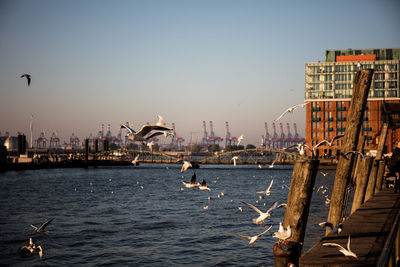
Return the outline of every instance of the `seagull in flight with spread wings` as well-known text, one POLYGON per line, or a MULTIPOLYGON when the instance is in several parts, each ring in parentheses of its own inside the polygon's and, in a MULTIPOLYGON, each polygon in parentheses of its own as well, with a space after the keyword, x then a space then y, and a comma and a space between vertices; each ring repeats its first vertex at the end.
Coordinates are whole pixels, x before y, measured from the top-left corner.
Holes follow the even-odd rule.
POLYGON ((303 103, 301 104, 300 104, 290 107, 284 111, 281 115, 277 117, 274 121, 278 121, 279 120, 285 115, 288 113, 292 113, 295 109, 300 108, 304 108, 307 104, 308 103, 303 103))
POLYGON ((247 239, 250 240, 249 243, 250 246, 253 247, 254 247, 255 243, 258 238, 266 233, 271 229, 272 225, 269 227, 263 232, 257 235, 253 236, 252 237, 238 234, 236 234, 237 236, 243 239, 247 239))
POLYGON ((241 142, 244 138, 244 135, 242 134, 238 137, 238 141, 237 146, 239 146, 241 142))
POLYGON ((24 77, 27 79, 28 87, 30 85, 31 81, 31 75, 27 74, 23 74, 19 77, 21 78, 25 78, 24 77))
POLYGON ((317 225, 324 227, 329 228, 332 233, 338 234, 342 231, 343 227, 343 223, 342 225, 341 223, 336 227, 335 228, 331 222, 322 222, 317 225))
POLYGON ((140 132, 135 132, 132 128, 127 125, 120 124, 120 128, 126 128, 128 131, 128 135, 127 135, 129 140, 138 141, 145 143, 145 142, 156 135, 152 134, 149 136, 146 136, 153 131, 171 131, 174 129, 165 126, 151 125, 143 125, 139 131, 140 132))
POLYGON ((271 216, 270 212, 278 207, 278 203, 275 201, 271 207, 265 212, 260 211, 259 209, 252 205, 246 202, 242 201, 240 201, 244 204, 245 204, 256 211, 260 216, 256 218, 253 218, 253 223, 258 224, 263 224, 266 219, 271 216))
POLYGON ((181 172, 185 172, 189 167, 192 167, 192 164, 188 161, 184 161, 181 169, 181 172))
POLYGON ((268 187, 265 191, 257 191, 258 194, 265 194, 267 196, 271 195, 270 194, 270 190, 272 186, 273 182, 273 179, 272 179, 269 186, 268 187))
POLYGON ((305 151, 307 149, 313 153, 313 150, 308 147, 305 143, 298 143, 300 144, 295 144, 290 146, 285 149, 286 150, 287 150, 294 147, 296 148, 301 156, 304 156, 306 154, 305 151))
POLYGON ((333 246, 338 247, 340 252, 344 254, 346 256, 357 258, 358 258, 356 254, 350 250, 350 236, 349 234, 347 245, 347 249, 346 249, 342 246, 336 243, 325 243, 321 245, 326 246, 333 246))
POLYGON ((49 232, 44 230, 46 229, 45 228, 55 219, 53 218, 50 219, 44 223, 39 227, 37 227, 31 224, 31 226, 37 233, 41 233, 46 234, 49 232))
POLYGON ((317 145, 313 147, 316 148, 320 146, 325 144, 330 147, 333 145, 334 145, 334 141, 335 141, 345 136, 343 135, 345 134, 339 134, 341 135, 336 135, 330 140, 332 141, 324 140, 323 140, 317 144, 317 145))

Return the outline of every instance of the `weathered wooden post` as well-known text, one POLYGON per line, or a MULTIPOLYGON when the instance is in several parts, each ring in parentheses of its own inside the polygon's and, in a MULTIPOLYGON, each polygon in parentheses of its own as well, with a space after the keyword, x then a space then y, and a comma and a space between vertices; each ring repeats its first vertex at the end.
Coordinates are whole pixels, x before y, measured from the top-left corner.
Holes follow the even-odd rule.
POLYGON ((288 263, 298 264, 304 239, 307 222, 313 189, 318 170, 319 160, 313 159, 309 159, 307 160, 300 160, 295 162, 292 175, 291 184, 288 196, 287 204, 283 222, 283 226, 286 228, 290 225, 292 233, 291 237, 287 240, 278 242, 274 244, 274 260, 275 266, 287 266, 288 263))
MULTIPOLYGON (((352 183, 355 184, 356 182, 357 173, 359 172, 360 168, 360 164, 362 157, 358 156, 356 159, 356 164, 354 166, 352 173, 352 183)), ((359 152, 363 153, 366 139, 366 136, 361 136, 360 143, 360 147, 358 151, 361 151, 359 152)))
POLYGON ((372 165, 373 159, 371 158, 364 158, 360 160, 359 161, 359 169, 360 171, 356 173, 356 177, 355 179, 356 185, 351 212, 352 213, 358 209, 364 201, 365 192, 369 175, 372 165))
POLYGON ((377 174, 376 185, 375 184, 374 194, 375 194, 382 190, 382 185, 383 179, 385 168, 385 162, 384 160, 380 160, 377 174))
MULTIPOLYGON (((354 81, 352 98, 350 104, 343 141, 343 145, 341 150, 345 153, 347 152, 356 150, 360 133, 362 122, 362 120, 372 79, 373 73, 373 69, 366 69, 357 72, 354 81)), ((330 209, 328 217, 328 221, 332 223, 336 226, 340 223, 345 211, 346 203, 344 203, 346 191, 346 187, 350 181, 354 156, 355 155, 351 154, 347 157, 341 156, 337 166, 335 180, 330 205, 330 209)), ((326 234, 328 234, 330 230, 326 229, 326 234)))
POLYGON ((88 166, 89 154, 89 140, 87 139, 85 139, 85 168, 89 167, 88 166))
POLYGON ((378 170, 379 164, 379 160, 374 159, 373 163, 368 180, 367 186, 365 194, 364 201, 365 202, 371 198, 373 196, 375 187, 378 170))

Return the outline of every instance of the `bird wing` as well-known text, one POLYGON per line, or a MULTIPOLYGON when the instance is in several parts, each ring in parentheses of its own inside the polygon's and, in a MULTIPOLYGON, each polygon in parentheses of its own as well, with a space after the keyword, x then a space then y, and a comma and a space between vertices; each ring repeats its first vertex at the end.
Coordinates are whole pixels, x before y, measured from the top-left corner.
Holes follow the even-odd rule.
POLYGON ((295 144, 293 145, 292 145, 286 148, 285 150, 287 150, 291 148, 296 147, 298 149, 299 144, 295 144))
POLYGON ((164 133, 164 131, 156 131, 154 132, 149 136, 145 138, 147 139, 145 140, 148 140, 154 137, 159 135, 163 135, 164 133))
POLYGON ((159 131, 168 131, 172 130, 171 128, 163 126, 153 125, 143 125, 142 127, 137 134, 144 137, 146 135, 150 132, 154 130, 159 131))
POLYGON ((158 121, 156 125, 160 126, 164 126, 164 124, 163 117, 159 115, 157 115, 158 121))
POLYGON ((319 226, 328 227, 332 229, 333 229, 333 224, 329 222, 323 222, 319 223, 319 226))
POLYGON ((251 237, 238 234, 236 234, 237 236, 243 239, 247 239, 250 240, 251 238, 251 237))
POLYGON ((270 213, 270 212, 278 207, 278 203, 276 200, 272 205, 267 211, 266 213, 270 213))
POLYGON ((347 250, 350 251, 351 251, 350 248, 350 236, 349 234, 347 245, 347 250))
POLYGON ((252 205, 244 201, 241 201, 242 203, 247 205, 251 208, 253 209, 260 214, 264 213, 259 210, 259 209, 252 205))
POLYGON ((274 121, 278 121, 279 120, 288 112, 289 112, 289 109, 288 109, 284 111, 281 115, 277 117, 274 121))
POLYGON ((321 245, 326 246, 331 246, 338 247, 344 250, 345 250, 341 245, 334 243, 325 243, 321 245))
POLYGON ((120 129, 125 128, 131 133, 136 133, 134 130, 127 125, 120 124, 120 129))
POLYGON ((30 75, 26 75, 27 80, 28 84, 28 87, 30 85, 31 81, 30 75))
POLYGON ((334 141, 343 137, 344 137, 344 134, 339 134, 341 135, 337 135, 333 137, 330 143, 333 144, 334 141))
POLYGON ((190 182, 191 184, 195 184, 196 182, 196 174, 194 173, 191 178, 190 182))
POLYGON ((38 227, 35 226, 31 224, 30 226, 36 231, 38 230, 38 227))
POLYGON ((272 225, 269 227, 263 232, 257 235, 259 237, 264 234, 268 232, 272 227, 272 225))
POLYGON ((270 187, 271 188, 273 183, 273 179, 272 179, 268 188, 267 187, 267 191, 270 191, 270 187))
POLYGON ((40 226, 38 230, 41 231, 39 230, 44 230, 54 219, 55 218, 51 218, 51 219, 47 221, 40 226))
POLYGON ((329 142, 326 140, 322 140, 322 141, 318 143, 318 144, 313 147, 313 149, 317 148, 325 143, 329 145, 329 142))

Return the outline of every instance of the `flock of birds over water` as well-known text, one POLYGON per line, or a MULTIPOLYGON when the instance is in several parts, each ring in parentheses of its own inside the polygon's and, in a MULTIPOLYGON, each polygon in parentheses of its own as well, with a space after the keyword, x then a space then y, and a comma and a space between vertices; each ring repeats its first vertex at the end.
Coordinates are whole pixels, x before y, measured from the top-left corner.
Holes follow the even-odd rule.
MULTIPOLYGON (((166 137, 174 137, 173 129, 166 126, 162 116, 157 115, 158 121, 155 125, 146 124, 137 132, 128 125, 121 124, 119 128, 124 128, 128 131, 127 136, 129 140, 136 141, 148 146, 151 151, 154 143, 151 139, 156 136, 163 135, 166 137)), ((271 214, 274 210, 288 206, 284 203, 275 202, 264 212, 253 205, 242 200, 241 203, 254 210, 259 216, 252 219, 252 222, 263 227, 269 218, 273 216, 271 214)), ((331 146, 339 139, 345 135, 336 135, 330 140, 323 140, 311 148, 304 143, 301 143, 290 146, 285 149, 297 149, 300 156, 307 156, 307 150, 311 153, 312 157, 316 157, 315 149, 322 145, 331 146)), ((30 239, 19 248, 20 257, 27 257, 37 255, 41 258, 43 257, 43 248, 33 242, 32 238, 28 238, 30 239)), ((182 182, 184 187, 181 190, 185 188, 202 190, 207 192, 211 191, 204 178, 201 183, 196 181, 196 175, 194 172, 189 182, 182 182)), ((279 239, 279 242, 290 239, 292 232, 289 224, 286 228, 280 221, 278 231, 272 234, 273 237, 279 239)), ((324 243, 323 246, 337 247, 342 254, 348 257, 358 258, 357 256, 350 248, 350 237, 349 235, 346 248, 339 244, 335 243, 324 243)), ((268 226, 261 233, 251 236, 240 234, 234 234, 238 237, 249 241, 249 246, 254 247, 256 241, 271 230, 272 225, 268 226)), ((340 224, 336 227, 330 222, 323 222, 318 225, 329 228, 331 233, 338 234, 342 231, 344 225, 340 224)), ((39 227, 31 225, 32 229, 37 233, 42 234, 48 234, 48 231, 45 230, 54 219, 53 217, 45 222, 39 227)), ((293 112, 298 108, 304 108, 308 103, 303 103, 291 107, 287 109, 273 121, 277 121, 287 114, 293 112)), ((266 197, 270 196, 273 183, 273 178, 266 190, 257 191, 260 200, 266 197)), ((317 192, 321 192, 325 199, 325 204, 329 205, 330 201, 327 186, 322 186, 317 189, 317 192)), ((193 167, 190 161, 183 160, 183 164, 181 168, 182 173, 188 169, 193 167)), ((19 77, 26 79, 29 87, 31 83, 31 75, 27 74, 23 74, 19 77)), ((361 152, 355 151, 351 151, 342 155, 346 157, 350 154, 359 154, 363 159, 365 156, 361 152)), ((139 164, 139 156, 138 154, 132 162, 135 166, 139 164)), ((235 166, 240 157, 235 155, 232 159, 234 167, 235 166)), ((243 133, 238 139, 238 145, 244 138, 243 133)), ((277 158, 267 167, 273 168, 277 158)), ((224 192, 220 192, 218 198, 224 197, 224 192)), ((244 209, 240 205, 238 209, 241 213, 244 209)), ((202 208, 208 211, 208 205, 202 208)), ((321 172, 323 176, 329 174, 321 172)), ((281 187, 290 188, 285 185, 281 187)))

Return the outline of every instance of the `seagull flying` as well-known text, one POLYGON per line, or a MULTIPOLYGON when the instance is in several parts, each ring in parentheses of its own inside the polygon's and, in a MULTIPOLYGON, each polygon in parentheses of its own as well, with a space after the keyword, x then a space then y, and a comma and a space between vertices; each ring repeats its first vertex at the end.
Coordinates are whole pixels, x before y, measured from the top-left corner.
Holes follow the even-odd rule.
POLYGON ((270 166, 269 164, 269 168, 273 168, 276 161, 277 161, 277 156, 275 159, 271 164, 270 166))
POLYGON ((343 154, 346 159, 350 159, 347 157, 347 155, 352 154, 357 154, 355 155, 359 154, 362 158, 365 158, 364 154, 360 153, 362 152, 356 151, 350 151, 348 152, 344 154, 343 154))
POLYGON ((291 231, 290 225, 285 229, 280 221, 280 224, 278 232, 275 232, 272 236, 276 238, 279 238, 279 240, 285 240, 291 237, 292 232, 291 231))
POLYGON ((302 103, 304 104, 299 104, 291 107, 285 110, 281 115, 277 117, 274 121, 277 121, 281 119, 284 115, 288 113, 292 113, 295 109, 300 108, 300 107, 303 108, 305 107, 307 103, 302 103))
POLYGON ((27 79, 28 87, 30 85, 31 81, 31 75, 27 74, 23 74, 19 77, 21 78, 25 78, 24 77, 27 79))
POLYGON ((45 231, 45 229, 54 219, 55 218, 51 218, 51 219, 42 224, 40 227, 37 227, 31 224, 31 226, 36 232, 46 234, 49 232, 45 231))
POLYGON ((235 167, 236 165, 236 160, 240 159, 239 158, 238 156, 234 156, 234 158, 233 156, 231 160, 233 160, 233 163, 235 167))
POLYGON ((192 164, 188 161, 184 161, 181 169, 181 172, 185 172, 189 167, 192 167, 192 164))
POLYGON ((330 147, 333 145, 334 145, 334 141, 339 139, 345 136, 343 135, 345 134, 339 134, 341 135, 337 135, 332 138, 331 141, 325 140, 323 140, 316 145, 315 148, 316 148, 324 144, 325 144, 330 147))
POLYGON ((272 206, 264 213, 254 206, 246 202, 242 201, 243 204, 245 204, 256 211, 257 212, 258 212, 260 216, 256 218, 253 218, 253 223, 258 224, 262 224, 268 217, 272 217, 271 216, 270 212, 278 207, 278 203, 276 202, 274 202, 272 206))
POLYGON ((139 157, 139 153, 135 158, 136 159, 132 160, 132 164, 135 166, 139 165, 138 161, 139 157))
POLYGON ((128 131, 128 135, 127 135, 129 140, 138 141, 145 143, 148 140, 153 137, 154 137, 154 134, 151 135, 146 137, 151 131, 170 131, 174 130, 165 126, 151 125, 143 125, 139 132, 135 132, 132 128, 127 125, 122 125, 121 123, 120 128, 126 128, 128 131))
POLYGON ((349 234, 347 245, 347 249, 346 249, 340 245, 336 243, 325 243, 321 245, 326 246, 333 246, 338 247, 340 252, 344 254, 346 256, 357 258, 358 258, 356 254, 350 250, 350 236, 349 234))
POLYGON ((265 194, 267 196, 271 195, 270 194, 270 190, 272 186, 273 182, 273 179, 272 179, 269 186, 268 187, 265 191, 257 191, 257 193, 261 194, 265 194))
POLYGON ((184 182, 182 183, 186 186, 184 187, 191 188, 197 188, 201 185, 198 183, 196 183, 196 174, 194 173, 191 178, 190 183, 186 183, 184 182))
POLYGON ((325 173, 321 171, 320 172, 324 177, 328 175, 328 173, 325 173))
POLYGON ((306 154, 305 151, 307 149, 313 153, 313 149, 312 151, 305 143, 300 143, 298 144, 297 144, 290 146, 287 148, 286 149, 286 150, 294 147, 298 150, 300 156, 304 156, 306 154))
POLYGON ((242 133, 238 138, 238 142, 237 146, 239 146, 241 142, 244 138, 244 136, 242 133))
POLYGON ((203 178, 202 182, 198 188, 201 190, 205 190, 205 191, 209 192, 210 190, 207 185, 205 180, 203 178))
POLYGON ((165 126, 165 124, 162 116, 158 115, 157 114, 158 122, 155 124, 158 126, 165 126))
POLYGON ((148 148, 149 146, 150 151, 153 151, 153 145, 155 144, 154 141, 150 141, 152 142, 147 143, 148 148))
POLYGON ((318 224, 320 226, 329 228, 331 232, 335 234, 339 234, 342 230, 343 229, 343 225, 341 224, 338 225, 338 227, 334 227, 332 223, 330 222, 322 222, 318 224))
POLYGON ((238 234, 236 235, 239 237, 243 239, 251 240, 249 242, 249 246, 254 247, 255 243, 258 238, 266 233, 271 229, 272 225, 269 227, 263 232, 257 235, 250 237, 251 236, 246 236, 238 234))

